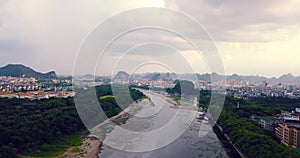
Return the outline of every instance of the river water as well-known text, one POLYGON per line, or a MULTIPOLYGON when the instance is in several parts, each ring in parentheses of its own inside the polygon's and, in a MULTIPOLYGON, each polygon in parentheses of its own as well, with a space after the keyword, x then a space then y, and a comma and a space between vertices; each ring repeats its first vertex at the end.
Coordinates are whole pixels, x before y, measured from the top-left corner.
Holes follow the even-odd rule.
POLYGON ((126 123, 119 126, 112 126, 111 123, 100 128, 97 133, 103 136, 102 140, 104 140, 101 152, 99 155, 100 158, 192 158, 203 157, 207 158, 212 157, 227 158, 228 156, 220 141, 212 130, 203 131, 207 125, 210 130, 210 125, 197 121, 194 117, 195 111, 189 110, 180 110, 171 107, 174 105, 167 101, 165 97, 161 94, 145 91, 142 92, 152 101, 144 100, 133 106, 138 109, 131 118, 127 119, 126 123), (200 128, 202 131, 202 136, 199 132, 200 128))

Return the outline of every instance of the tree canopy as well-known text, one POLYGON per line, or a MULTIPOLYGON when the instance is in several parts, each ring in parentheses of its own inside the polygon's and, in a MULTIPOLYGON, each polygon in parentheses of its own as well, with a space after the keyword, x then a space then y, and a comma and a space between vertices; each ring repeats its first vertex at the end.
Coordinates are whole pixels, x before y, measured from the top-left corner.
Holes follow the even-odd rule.
MULTIPOLYGON (((52 98, 48 99, 31 101, 26 99, 12 99, 0 98, 0 157, 12 157, 8 154, 16 155, 15 152, 18 151, 21 153, 28 153, 39 150, 44 151, 51 150, 50 145, 54 143, 59 139, 77 132, 86 129, 77 112, 73 98, 60 98, 62 99, 52 98)), ((108 117, 118 114, 121 110, 114 97, 106 97, 100 100, 101 96, 112 95, 111 86, 109 85, 104 85, 100 86, 96 86, 96 92, 101 106, 108 117)), ((137 90, 129 88, 129 94, 133 100, 130 101, 135 101, 145 96, 137 90)), ((128 107, 131 102, 126 102, 128 107)))

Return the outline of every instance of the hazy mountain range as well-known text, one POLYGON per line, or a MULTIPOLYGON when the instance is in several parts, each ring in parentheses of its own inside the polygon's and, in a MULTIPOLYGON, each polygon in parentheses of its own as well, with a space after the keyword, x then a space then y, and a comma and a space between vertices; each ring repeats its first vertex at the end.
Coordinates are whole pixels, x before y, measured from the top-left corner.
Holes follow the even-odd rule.
MULTIPOLYGON (((225 80, 245 81, 249 81, 250 83, 263 82, 281 83, 292 84, 300 84, 300 76, 295 76, 290 73, 286 74, 283 75, 277 78, 276 77, 268 78, 263 76, 253 75, 245 76, 236 74, 230 75, 220 75, 216 73, 207 74, 209 73, 201 74, 198 73, 194 74, 185 74, 165 73, 143 73, 141 74, 135 74, 131 75, 130 79, 136 79, 157 80, 173 80, 178 78, 183 79, 190 80, 194 80, 196 79, 208 82, 214 81, 218 81, 222 80, 225 78, 227 79, 225 80)), ((122 71, 122 76, 129 76, 128 74, 124 75, 125 72, 122 71)), ((119 73, 115 76, 118 78, 119 73)))
POLYGON ((47 73, 36 72, 36 71, 30 68, 20 64, 9 64, 5 66, 0 68, 0 76, 4 76, 21 77, 26 77, 28 78, 33 77, 39 79, 53 79, 57 77, 56 73, 53 71, 51 71, 47 73))
MULTIPOLYGON (((199 74, 200 73, 193 74, 185 73, 187 74, 164 73, 155 72, 151 73, 146 73, 134 74, 130 75, 124 71, 119 71, 112 79, 124 80, 128 80, 128 78, 133 79, 158 80, 166 80, 164 81, 170 80, 181 79, 192 80, 196 79, 208 82, 211 82, 211 77, 216 81, 222 80, 226 77, 226 80, 247 81, 251 83, 267 81, 265 82, 279 83, 296 84, 300 84, 300 76, 295 76, 290 73, 285 74, 279 77, 275 77, 269 78, 262 76, 257 75, 253 75, 245 76, 236 74, 228 75, 223 76, 216 73, 207 74, 209 73, 199 74)), ((52 79, 57 78, 55 71, 51 71, 47 73, 38 72, 26 66, 19 64, 9 64, 3 67, 0 67, 0 76, 24 77, 34 77, 38 79, 52 79)), ((88 74, 83 76, 84 77, 93 78, 95 75, 88 74)))

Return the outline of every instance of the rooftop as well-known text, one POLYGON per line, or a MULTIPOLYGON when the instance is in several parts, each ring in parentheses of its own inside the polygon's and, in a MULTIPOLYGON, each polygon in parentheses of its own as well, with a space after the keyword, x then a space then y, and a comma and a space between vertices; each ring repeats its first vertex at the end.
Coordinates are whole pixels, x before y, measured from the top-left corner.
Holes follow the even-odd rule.
POLYGON ((288 117, 284 117, 282 118, 286 121, 299 121, 299 119, 298 118, 288 117))

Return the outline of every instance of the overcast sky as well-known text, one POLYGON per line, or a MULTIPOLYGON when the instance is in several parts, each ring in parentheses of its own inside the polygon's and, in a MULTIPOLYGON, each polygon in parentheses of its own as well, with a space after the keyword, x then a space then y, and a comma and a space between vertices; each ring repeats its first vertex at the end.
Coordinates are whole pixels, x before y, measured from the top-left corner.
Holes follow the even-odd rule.
MULTIPOLYGON (((184 13, 196 19, 209 33, 214 41, 222 59, 226 74, 238 73, 244 75, 251 75, 278 76, 289 72, 295 75, 300 75, 300 0, 267 0, 261 1, 231 0, 147 0, 97 0, 93 1, 55 0, 0 0, 0 66, 12 63, 22 63, 44 73, 54 69, 59 75, 72 74, 74 61, 78 50, 87 35, 100 23, 106 19, 123 11, 143 7, 160 7, 173 9, 184 13)), ((105 59, 98 64, 100 73, 110 73, 112 67, 122 67, 127 61, 144 60, 146 65, 148 60, 154 61, 161 59, 162 66, 149 66, 154 62, 140 68, 133 67, 127 70, 131 72, 156 71, 164 71, 168 69, 162 65, 170 60, 184 56, 194 71, 202 73, 209 71, 205 66, 205 61, 193 51, 192 47, 187 42, 173 34, 159 30, 148 30, 136 31, 123 37, 114 43, 112 47, 108 49, 105 55, 105 59), (126 50, 139 43, 156 42, 148 45, 142 45, 131 51, 122 59, 122 63, 115 64, 126 50), (168 43, 163 46, 157 43, 168 43)), ((178 72, 184 72, 180 69, 181 63, 171 69, 178 69, 178 72)), ((85 73, 86 69, 82 68, 81 73, 85 73)), ((187 28, 192 30, 196 28, 187 28)))

